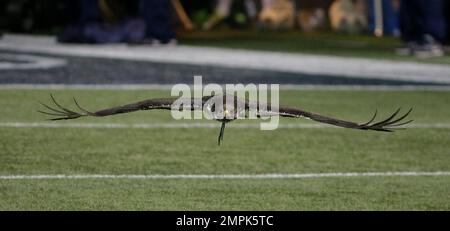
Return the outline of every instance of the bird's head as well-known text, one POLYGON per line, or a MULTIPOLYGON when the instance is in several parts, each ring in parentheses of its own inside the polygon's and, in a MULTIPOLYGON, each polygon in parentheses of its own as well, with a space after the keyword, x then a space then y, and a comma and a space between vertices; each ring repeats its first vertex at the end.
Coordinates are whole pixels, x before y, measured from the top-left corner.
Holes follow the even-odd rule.
POLYGON ((213 118, 211 119, 217 120, 223 122, 229 122, 234 120, 241 116, 244 112, 245 115, 245 104, 238 103, 233 95, 220 95, 209 98, 204 105, 207 109, 207 113, 213 118), (231 100, 226 97, 234 97, 231 100))
POLYGON ((213 117, 215 120, 224 121, 228 122, 236 119, 236 112, 234 108, 226 107, 226 105, 225 104, 223 108, 218 108, 212 112, 213 116, 213 117))

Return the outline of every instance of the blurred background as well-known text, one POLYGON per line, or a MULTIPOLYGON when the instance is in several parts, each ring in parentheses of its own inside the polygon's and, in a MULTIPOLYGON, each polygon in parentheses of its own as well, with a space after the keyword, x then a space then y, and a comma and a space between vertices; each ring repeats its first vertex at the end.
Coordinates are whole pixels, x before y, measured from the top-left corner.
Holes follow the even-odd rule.
POLYGON ((349 40, 358 40, 358 36, 375 37, 387 36, 398 40, 388 40, 384 45, 394 47, 397 55, 411 55, 424 58, 444 56, 445 47, 441 46, 448 43, 449 1, 437 0, 428 1, 418 0, 403 1, 399 0, 215 0, 202 1, 182 0, 133 0, 129 1, 111 0, 80 0, 76 1, 64 0, 5 0, 0 2, 0 33, 12 32, 17 33, 49 34, 58 36, 58 41, 64 43, 113 43, 120 42, 153 44, 157 43, 170 44, 178 42, 194 45, 198 44, 233 47, 253 47, 258 49, 279 50, 311 50, 320 52, 324 44, 317 44, 310 40, 297 40, 303 37, 316 39, 315 35, 337 36, 337 40, 345 40, 337 46, 336 52, 340 52, 339 48, 352 49, 361 43, 344 43, 349 40), (250 40, 264 40, 268 43, 247 44, 250 40), (285 44, 279 48, 272 48, 281 41, 285 44), (393 43, 400 40, 404 43, 393 43))
POLYGON ((193 75, 203 75, 205 83, 270 83, 304 85, 448 85, 450 81, 450 56, 446 55, 449 42, 449 2, 441 0, 225 0, 194 1, 190 0, 132 0, 128 1, 112 0, 5 0, 0 3, 0 52, 1 84, 158 84, 191 83, 193 75))

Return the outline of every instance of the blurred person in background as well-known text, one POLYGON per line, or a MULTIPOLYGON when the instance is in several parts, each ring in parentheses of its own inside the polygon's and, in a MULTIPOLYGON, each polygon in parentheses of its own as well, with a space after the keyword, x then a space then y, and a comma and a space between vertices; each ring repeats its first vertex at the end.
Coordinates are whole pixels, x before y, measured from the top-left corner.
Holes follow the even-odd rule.
MULTIPOLYGON (((243 0, 247 17, 252 21, 258 20, 260 26, 276 29, 281 28, 293 28, 295 21, 295 5, 293 0, 263 0, 259 1, 253 0, 243 0)), ((232 8, 232 4, 236 1, 230 0, 217 0, 214 11, 211 17, 203 24, 202 29, 205 30, 210 30, 230 16, 230 12, 232 8)), ((236 21, 240 21, 238 17, 236 21)))
POLYGON ((367 30, 368 25, 366 11, 366 5, 365 1, 359 0, 334 0, 329 9, 329 13, 330 23, 331 29, 336 32, 350 34, 356 34, 361 33, 367 30))
POLYGON ((433 0, 429 1, 425 0, 402 0, 400 4, 400 17, 401 37, 404 42, 404 47, 398 48, 395 52, 400 55, 413 55, 420 58, 425 58, 440 57, 444 55, 444 51, 441 44, 445 39, 446 35, 445 2, 444 0, 433 0))
POLYGON ((81 0, 79 1, 71 1, 70 12, 77 12, 72 18, 62 33, 58 37, 58 41, 64 43, 116 43, 123 42, 135 44, 159 43, 166 44, 175 42, 175 35, 171 23, 171 14, 170 1, 152 0, 119 1, 115 0, 81 0))
POLYGON ((445 43, 446 45, 450 45, 450 1, 445 1, 445 8, 446 24, 446 39, 445 43))
POLYGON ((155 40, 163 44, 176 43, 175 38, 175 34, 171 22, 171 2, 168 0, 138 0, 138 14, 140 18, 144 19, 146 30, 144 42, 148 41, 153 43, 155 40))
POLYGON ((296 10, 295 1, 285 0, 275 0, 271 1, 267 0, 263 2, 261 11, 258 17, 259 26, 264 28, 277 29, 290 29, 294 28, 295 24, 295 12, 296 10))
MULTIPOLYGON (((383 27, 381 35, 388 35, 396 37, 400 37, 401 35, 399 18, 400 4, 400 0, 382 0, 381 10, 382 12, 382 27, 383 27)), ((375 4, 376 6, 376 0, 367 0, 368 11, 369 31, 376 35, 380 36, 380 34, 377 34, 376 15, 375 4)))
MULTIPOLYGON (((202 25, 202 29, 206 31, 210 30, 219 24, 223 21, 230 16, 230 12, 232 7, 233 1, 234 0, 217 0, 214 9, 213 13, 209 19, 202 25)), ((244 0, 244 3, 247 15, 250 19, 252 19, 256 18, 257 14, 257 9, 255 0, 244 0)), ((263 5, 268 3, 264 3, 264 2, 268 2, 273 0, 263 0, 263 5)))

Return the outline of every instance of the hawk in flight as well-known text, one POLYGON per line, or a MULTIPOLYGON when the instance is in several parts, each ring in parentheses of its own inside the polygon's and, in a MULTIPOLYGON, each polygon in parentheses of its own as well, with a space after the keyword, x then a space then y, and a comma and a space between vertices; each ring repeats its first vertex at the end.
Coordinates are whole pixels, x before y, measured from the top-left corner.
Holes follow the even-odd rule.
MULTIPOLYGON (((372 117, 367 123, 358 123, 334 118, 292 107, 283 107, 273 108, 269 105, 262 106, 257 102, 251 102, 242 100, 235 96, 231 96, 234 100, 231 105, 227 104, 226 97, 222 97, 223 101, 222 107, 215 108, 215 104, 211 104, 211 99, 216 96, 205 96, 201 98, 186 98, 183 102, 183 107, 186 107, 190 110, 203 110, 204 106, 212 114, 213 118, 221 123, 221 127, 218 139, 218 145, 223 139, 225 124, 235 120, 242 112, 246 113, 252 108, 256 109, 256 117, 267 116, 276 116, 296 118, 307 118, 322 123, 330 124, 339 127, 363 130, 371 130, 376 131, 391 132, 395 129, 399 129, 400 126, 410 123, 412 120, 403 121, 410 113, 412 109, 408 110, 405 114, 398 116, 400 108, 387 118, 378 122, 374 122, 377 112, 372 117), (236 107, 239 103, 243 107, 236 107)), ((145 100, 120 106, 100 110, 93 112, 86 110, 79 105, 75 98, 73 100, 79 111, 74 111, 61 106, 51 94, 50 96, 55 106, 51 107, 45 104, 41 103, 48 110, 44 111, 40 110, 39 112, 48 115, 55 116, 49 120, 65 120, 76 119, 82 117, 101 117, 124 113, 128 113, 140 110, 154 110, 158 109, 169 110, 181 110, 181 108, 174 108, 173 105, 179 98, 158 98, 145 100)))

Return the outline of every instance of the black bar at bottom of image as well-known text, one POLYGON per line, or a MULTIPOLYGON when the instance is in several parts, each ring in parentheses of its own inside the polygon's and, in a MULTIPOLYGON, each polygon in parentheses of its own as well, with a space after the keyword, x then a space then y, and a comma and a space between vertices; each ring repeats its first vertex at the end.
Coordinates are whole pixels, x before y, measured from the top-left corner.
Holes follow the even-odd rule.
POLYGON ((444 212, 249 212, 231 212, 227 211, 221 212, 180 212, 157 211, 153 212, 0 212, 0 222, 11 227, 29 226, 38 227, 69 227, 73 228, 82 227, 141 227, 145 229, 151 229, 157 227, 164 228, 164 230, 298 230, 305 227, 326 228, 324 227, 343 228, 360 227, 383 228, 395 226, 400 227, 428 228, 436 226, 450 227, 450 212, 444 212))

